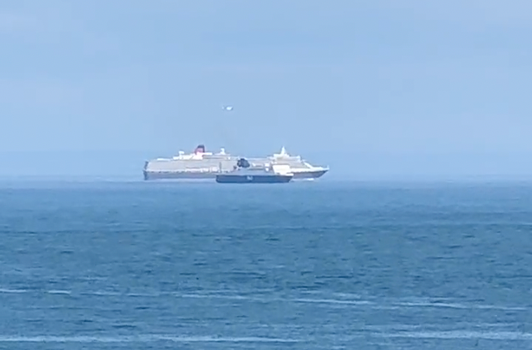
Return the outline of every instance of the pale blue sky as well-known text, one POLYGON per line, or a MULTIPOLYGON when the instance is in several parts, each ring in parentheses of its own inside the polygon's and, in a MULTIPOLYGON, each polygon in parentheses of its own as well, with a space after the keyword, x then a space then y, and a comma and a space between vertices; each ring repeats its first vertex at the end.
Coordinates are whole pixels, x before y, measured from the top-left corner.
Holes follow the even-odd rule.
POLYGON ((532 67, 532 1, 460 0, 434 1, 420 0, 322 1, 306 0, 165 0, 141 1, 3 0, 0 5, 0 160, 9 165, 1 169, 0 174, 139 174, 145 158, 174 155, 179 149, 192 150, 199 142, 214 150, 224 145, 231 152, 251 155, 272 153, 285 144, 289 152, 301 154, 313 162, 328 164, 342 173, 361 177, 463 175, 532 175, 531 101, 532 67), (233 104, 234 112, 224 114, 220 104, 233 104), (349 163, 340 162, 343 157, 351 159, 349 163))

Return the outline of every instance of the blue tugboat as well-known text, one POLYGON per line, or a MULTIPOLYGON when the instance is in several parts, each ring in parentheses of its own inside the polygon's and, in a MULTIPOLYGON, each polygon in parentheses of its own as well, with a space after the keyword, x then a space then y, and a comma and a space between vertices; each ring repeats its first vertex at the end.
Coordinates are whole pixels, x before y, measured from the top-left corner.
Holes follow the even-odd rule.
POLYGON ((256 167, 257 166, 252 167, 246 158, 240 158, 235 166, 233 171, 216 175, 216 182, 219 183, 265 183, 269 184, 280 183, 287 183, 291 181, 294 175, 290 171, 290 166, 268 165, 256 167))

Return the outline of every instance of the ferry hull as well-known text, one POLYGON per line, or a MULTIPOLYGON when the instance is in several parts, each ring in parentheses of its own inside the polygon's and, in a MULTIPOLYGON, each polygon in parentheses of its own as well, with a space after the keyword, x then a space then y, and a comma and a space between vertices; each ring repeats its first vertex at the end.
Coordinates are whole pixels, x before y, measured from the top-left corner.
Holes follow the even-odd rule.
POLYGON ((216 183, 235 184, 241 184, 245 183, 258 184, 266 184, 283 183, 287 183, 291 181, 293 177, 292 175, 248 175, 226 174, 220 174, 216 176, 216 183))

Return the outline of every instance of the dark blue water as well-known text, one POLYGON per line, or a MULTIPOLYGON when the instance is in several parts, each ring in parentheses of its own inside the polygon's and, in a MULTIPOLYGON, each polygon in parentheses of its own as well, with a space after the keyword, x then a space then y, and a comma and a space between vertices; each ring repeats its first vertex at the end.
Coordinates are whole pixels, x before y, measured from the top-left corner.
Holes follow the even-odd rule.
POLYGON ((532 349, 532 186, 515 184, 483 185, 371 185, 321 182, 280 185, 242 185, 135 183, 5 183, 0 185, 0 349, 428 349, 532 349))

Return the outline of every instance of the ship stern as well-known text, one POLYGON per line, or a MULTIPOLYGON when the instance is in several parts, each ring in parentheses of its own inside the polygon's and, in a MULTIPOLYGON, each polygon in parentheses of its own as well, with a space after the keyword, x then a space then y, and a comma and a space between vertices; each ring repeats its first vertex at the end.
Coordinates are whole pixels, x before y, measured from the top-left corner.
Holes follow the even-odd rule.
POLYGON ((149 164, 149 161, 145 161, 143 169, 143 177, 145 181, 148 180, 149 180, 149 174, 147 169, 149 164))

